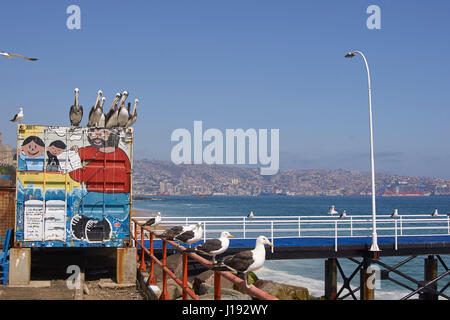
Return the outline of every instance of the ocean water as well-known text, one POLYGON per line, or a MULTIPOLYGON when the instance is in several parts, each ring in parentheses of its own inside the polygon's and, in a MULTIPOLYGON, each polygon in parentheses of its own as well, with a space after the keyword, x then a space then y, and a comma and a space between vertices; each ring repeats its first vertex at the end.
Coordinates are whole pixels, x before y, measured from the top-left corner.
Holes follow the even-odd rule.
MULTIPOLYGON (((246 216, 251 210, 258 216, 326 216, 330 206, 334 204, 339 212, 345 209, 348 215, 371 215, 371 197, 296 197, 274 196, 250 197, 215 197, 199 198, 193 197, 155 197, 151 200, 133 200, 133 207, 137 209, 161 212, 163 216, 183 217, 190 216, 246 216)), ((324 259, 302 259, 300 260, 266 260, 265 265, 255 272, 259 278, 301 286, 307 287, 312 295, 321 297, 324 293, 324 259)), ((391 214, 395 209, 399 209, 399 214, 432 214, 436 208, 442 216, 450 212, 450 197, 379 197, 376 202, 377 208, 377 214, 391 214)), ((380 288, 375 291, 375 298, 383 300, 399 299, 408 294, 408 290, 388 280, 381 280, 379 284, 380 288)), ((419 256, 402 266, 398 270, 407 274, 417 280, 423 280, 424 260, 425 256, 419 256)), ((346 259, 338 259, 347 277, 355 270, 356 264, 346 259)), ((382 261, 391 266, 395 265, 407 257, 383 257, 382 261)), ((414 289, 417 285, 391 273, 390 276, 414 289)), ((359 274, 358 273, 350 284, 354 287, 359 287, 359 274)), ((438 283, 439 289, 450 280, 448 276, 438 283)), ((450 257, 442 255, 445 264, 450 267, 450 257)), ((444 267, 438 262, 438 274, 445 271, 444 267)), ((338 291, 343 281, 339 274, 338 279, 338 291)), ((450 295, 450 287, 443 293, 450 295)), ((354 294, 359 298, 359 291, 354 294)), ((344 294, 349 293, 344 289, 344 294)), ((412 299, 419 297, 415 295, 412 299)))

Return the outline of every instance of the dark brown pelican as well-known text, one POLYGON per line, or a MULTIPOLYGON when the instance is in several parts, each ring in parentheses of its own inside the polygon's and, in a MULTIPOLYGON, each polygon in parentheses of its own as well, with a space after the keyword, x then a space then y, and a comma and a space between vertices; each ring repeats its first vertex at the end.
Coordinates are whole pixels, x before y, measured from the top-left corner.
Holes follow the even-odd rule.
POLYGON ((125 127, 128 121, 129 117, 129 113, 127 107, 125 106, 125 102, 128 96, 128 92, 126 91, 124 91, 122 95, 122 97, 121 101, 119 105, 118 124, 119 127, 125 127))
POLYGON ((136 122, 137 118, 137 113, 136 111, 139 100, 137 99, 135 99, 133 110, 133 112, 130 112, 130 115, 128 121, 126 125, 126 127, 130 127, 131 126, 136 122))
POLYGON ((100 118, 98 123, 98 127, 103 128, 105 127, 105 115, 103 111, 103 106, 105 102, 106 98, 104 97, 103 96, 100 103, 100 107, 101 113, 100 118))
POLYGON ((100 90, 99 89, 97 96, 96 101, 94 105, 91 109, 89 115, 88 123, 87 126, 90 127, 99 127, 98 125, 100 118, 103 113, 102 109, 100 107, 100 100, 102 95, 102 91, 100 90))
POLYGON ((79 89, 77 88, 73 91, 75 91, 75 100, 74 105, 71 106, 70 111, 69 118, 70 116, 70 121, 72 126, 79 126, 81 122, 83 115, 83 107, 79 105, 78 106, 78 101, 79 89))
POLYGON ((106 128, 110 128, 117 127, 118 112, 117 105, 121 97, 121 93, 117 93, 113 102, 108 112, 105 116, 105 126, 106 128))

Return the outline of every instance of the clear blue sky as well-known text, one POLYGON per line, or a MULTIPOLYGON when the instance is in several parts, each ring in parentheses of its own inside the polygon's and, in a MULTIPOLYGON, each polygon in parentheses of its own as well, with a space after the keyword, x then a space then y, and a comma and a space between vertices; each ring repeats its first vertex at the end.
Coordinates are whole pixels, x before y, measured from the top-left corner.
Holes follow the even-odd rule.
POLYGON ((0 107, 6 116, 1 116, 0 125, 6 143, 15 145, 15 126, 8 121, 20 105, 24 107, 26 123, 56 125, 68 125, 68 109, 73 101, 73 88, 80 88, 80 101, 87 111, 94 102, 97 90, 102 88, 109 106, 116 91, 129 90, 131 99, 140 98, 139 119, 135 126, 135 158, 170 160, 170 135, 175 128, 193 129, 193 120, 202 120, 204 128, 276 128, 280 129, 280 169, 340 168, 352 170, 369 171, 369 139, 366 71, 361 57, 344 59, 345 52, 354 48, 366 53, 372 72, 376 167, 377 172, 450 178, 449 124, 450 114, 450 48, 449 1, 286 1, 241 0, 101 1, 57 1, 3 2, 0 12, 0 50, 19 53, 40 58, 39 62, 0 59, 0 107), (81 6, 81 30, 68 30, 66 9, 71 3, 81 6), (368 30, 366 9, 371 3, 381 7, 381 30, 368 30))

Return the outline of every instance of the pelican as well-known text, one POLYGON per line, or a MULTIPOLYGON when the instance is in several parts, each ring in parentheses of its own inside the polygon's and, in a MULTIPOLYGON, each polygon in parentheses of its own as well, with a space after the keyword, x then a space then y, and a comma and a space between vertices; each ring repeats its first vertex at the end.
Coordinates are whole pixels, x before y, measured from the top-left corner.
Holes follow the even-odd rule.
POLYGON ((133 111, 130 115, 128 122, 127 121, 126 127, 130 127, 131 126, 136 122, 137 118, 137 113, 136 111, 139 100, 137 99, 135 99, 134 104, 133 111))
POLYGON ((13 122, 17 122, 22 120, 24 115, 23 114, 23 109, 21 106, 19 109, 19 113, 18 113, 9 121, 13 122))
POLYGON ((0 55, 4 56, 5 57, 10 60, 14 57, 16 57, 32 61, 35 61, 39 59, 35 58, 31 58, 27 57, 17 54, 8 54, 10 53, 0 51, 0 55))
POLYGON ((70 121, 72 126, 77 126, 77 128, 80 124, 83 116, 83 107, 78 105, 79 88, 75 88, 75 100, 74 105, 71 106, 70 111, 69 118, 70 116, 70 121))
POLYGON ((125 107, 125 102, 128 96, 128 92, 126 91, 124 91, 122 95, 122 97, 121 101, 119 105, 118 118, 118 126, 121 127, 125 127, 128 121, 129 117, 129 112, 126 106, 125 107))
POLYGON ((121 93, 117 93, 113 102, 108 112, 105 116, 105 127, 108 128, 116 127, 117 125, 118 112, 117 105, 121 97, 121 93))
POLYGON ((98 127, 98 125, 101 115, 103 112, 101 108, 99 103, 102 96, 102 92, 103 91, 99 90, 97 96, 96 101, 94 105, 91 109, 89 115, 88 123, 87 126, 90 127, 98 127))
POLYGON ((103 112, 103 106, 105 102, 106 98, 104 97, 102 97, 99 108, 100 108, 101 112, 101 114, 98 123, 97 127, 104 128, 105 126, 105 114, 103 112))

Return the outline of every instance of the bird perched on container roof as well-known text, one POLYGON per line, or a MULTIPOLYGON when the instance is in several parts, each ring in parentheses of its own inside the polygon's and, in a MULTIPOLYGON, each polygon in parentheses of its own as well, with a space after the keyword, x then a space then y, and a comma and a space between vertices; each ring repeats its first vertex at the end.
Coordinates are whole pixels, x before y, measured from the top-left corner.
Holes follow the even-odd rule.
POLYGON ((129 112, 126 106, 125 107, 125 102, 128 96, 128 92, 126 91, 124 91, 122 95, 122 98, 120 103, 119 106, 117 125, 119 127, 125 127, 129 119, 129 112))
POLYGON ((234 236, 227 231, 222 231, 219 238, 211 239, 206 240, 204 243, 199 245, 194 248, 190 249, 190 248, 186 249, 186 252, 194 252, 207 255, 212 256, 212 262, 216 264, 215 256, 224 253, 228 248, 230 243, 229 238, 234 238, 234 236))
POLYGON ((104 97, 102 97, 99 108, 100 108, 101 112, 100 119, 99 118, 97 127, 104 128, 105 126, 105 115, 103 111, 103 106, 106 100, 106 98, 104 97))
POLYGON ((126 127, 130 127, 131 126, 136 122, 137 118, 137 111, 136 111, 139 100, 137 99, 135 99, 134 104, 133 111, 131 112, 130 113, 128 121, 126 125, 126 127))
POLYGON ((248 288, 248 271, 254 271, 262 267, 265 261, 266 251, 264 245, 267 244, 273 248, 273 244, 269 241, 267 237, 260 235, 256 240, 256 244, 254 250, 248 250, 242 251, 234 255, 224 258, 224 260, 214 264, 212 267, 213 270, 223 271, 228 270, 245 273, 245 283, 248 288))
POLYGON ((100 105, 100 100, 102 96, 102 91, 98 90, 96 101, 94 105, 91 109, 89 115, 89 117, 87 126, 90 127, 99 127, 99 123, 101 116, 103 113, 103 111, 100 105))
POLYGON ((117 93, 114 99, 108 112, 105 116, 105 127, 108 128, 112 128, 117 126, 118 112, 117 105, 122 95, 119 93, 117 93))
POLYGON ((79 126, 83 117, 83 107, 80 105, 78 105, 79 88, 75 88, 75 100, 74 105, 71 106, 69 115, 70 121, 72 126, 79 126))
POLYGON ((22 121, 24 115, 23 113, 23 109, 21 106, 19 109, 19 112, 15 115, 14 116, 12 119, 10 119, 11 122, 15 122, 22 121))

